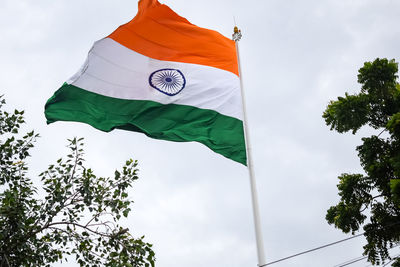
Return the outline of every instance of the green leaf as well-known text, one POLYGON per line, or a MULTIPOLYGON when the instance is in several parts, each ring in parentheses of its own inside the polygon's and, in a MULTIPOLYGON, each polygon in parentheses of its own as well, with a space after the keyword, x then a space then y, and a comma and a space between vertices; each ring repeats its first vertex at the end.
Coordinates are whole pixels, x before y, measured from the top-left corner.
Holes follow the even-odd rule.
POLYGON ((400 179, 391 179, 390 182, 390 186, 392 197, 394 202, 394 204, 395 202, 400 209, 400 179))

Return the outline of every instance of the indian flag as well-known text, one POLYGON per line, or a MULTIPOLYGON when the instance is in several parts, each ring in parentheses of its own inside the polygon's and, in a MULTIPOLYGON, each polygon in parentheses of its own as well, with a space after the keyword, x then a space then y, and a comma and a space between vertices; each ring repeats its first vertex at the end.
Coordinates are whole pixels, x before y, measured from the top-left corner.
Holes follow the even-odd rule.
POLYGON ((221 155, 246 165, 246 153, 243 126, 243 113, 235 43, 217 32, 195 26, 187 20, 156 0, 140 0, 137 15, 129 22, 119 27, 109 36, 94 43, 82 68, 59 88, 45 105, 45 114, 48 124, 57 121, 76 121, 86 123, 100 130, 108 132, 114 129, 122 129, 144 133, 153 138, 180 142, 193 141, 200 142, 221 155))

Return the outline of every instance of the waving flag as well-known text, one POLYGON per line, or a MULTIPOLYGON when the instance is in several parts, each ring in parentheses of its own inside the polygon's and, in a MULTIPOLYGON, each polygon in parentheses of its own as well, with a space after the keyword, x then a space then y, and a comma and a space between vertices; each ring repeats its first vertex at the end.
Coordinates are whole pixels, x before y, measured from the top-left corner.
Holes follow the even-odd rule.
POLYGON ((61 87, 46 103, 45 112, 48 124, 57 121, 75 121, 87 123, 96 128, 107 132, 116 128, 139 132, 153 138, 180 142, 191 141, 199 142, 228 158, 246 165, 246 157, 242 118, 242 108, 235 42, 214 31, 198 27, 178 15, 168 7, 155 0, 140 0, 137 15, 129 22, 119 27, 109 36, 94 43, 82 68, 61 87))

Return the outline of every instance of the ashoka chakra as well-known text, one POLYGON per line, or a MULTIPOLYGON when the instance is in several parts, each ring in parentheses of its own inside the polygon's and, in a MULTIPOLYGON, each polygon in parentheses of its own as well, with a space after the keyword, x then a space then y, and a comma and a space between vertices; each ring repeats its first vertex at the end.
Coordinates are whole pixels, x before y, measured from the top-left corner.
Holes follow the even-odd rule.
POLYGON ((153 72, 149 77, 149 83, 152 87, 165 94, 171 96, 178 94, 185 87, 186 81, 184 76, 180 70, 176 69, 161 69, 153 72))

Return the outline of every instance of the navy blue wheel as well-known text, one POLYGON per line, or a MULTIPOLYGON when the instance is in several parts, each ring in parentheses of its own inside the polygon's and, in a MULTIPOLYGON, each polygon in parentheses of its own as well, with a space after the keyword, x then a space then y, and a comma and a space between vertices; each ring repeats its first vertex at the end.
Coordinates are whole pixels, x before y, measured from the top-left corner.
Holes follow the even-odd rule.
POLYGON ((171 96, 175 95, 182 91, 185 86, 186 82, 185 78, 183 74, 180 70, 176 69, 162 69, 155 71, 150 75, 149 79, 149 83, 152 87, 165 94, 171 96))

